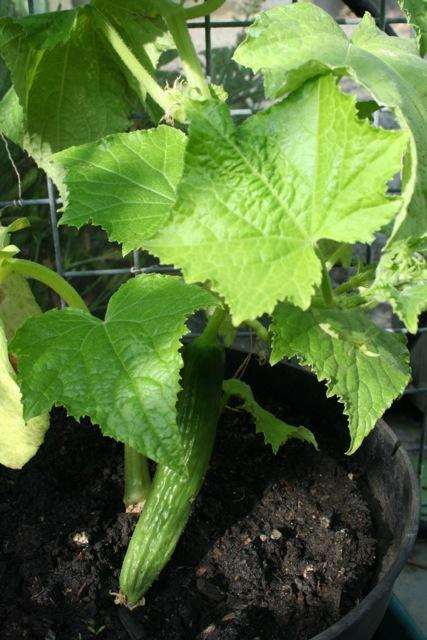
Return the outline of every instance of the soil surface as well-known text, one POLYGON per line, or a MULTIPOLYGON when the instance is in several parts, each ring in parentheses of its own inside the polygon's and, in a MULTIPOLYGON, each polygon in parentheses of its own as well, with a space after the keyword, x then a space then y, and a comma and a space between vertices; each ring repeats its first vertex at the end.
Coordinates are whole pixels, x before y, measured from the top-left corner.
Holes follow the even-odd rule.
MULTIPOLYGON (((46 441, 38 455, 20 472, 0 469, 0 636, 1 640, 264 640, 307 640, 336 621, 368 593, 375 571, 377 545, 374 539, 371 514, 364 496, 363 475, 352 460, 328 449, 329 427, 317 418, 322 452, 317 452, 311 446, 296 442, 287 445, 275 457, 254 429, 250 417, 236 408, 223 414, 211 466, 191 518, 171 562, 148 593, 145 606, 131 612, 112 603, 121 563, 136 517, 122 513, 122 448, 87 423, 79 425, 56 410, 46 441)), ((288 407, 276 407, 277 415, 290 419, 288 407)), ((291 417, 308 426, 314 422, 302 416, 291 417)))

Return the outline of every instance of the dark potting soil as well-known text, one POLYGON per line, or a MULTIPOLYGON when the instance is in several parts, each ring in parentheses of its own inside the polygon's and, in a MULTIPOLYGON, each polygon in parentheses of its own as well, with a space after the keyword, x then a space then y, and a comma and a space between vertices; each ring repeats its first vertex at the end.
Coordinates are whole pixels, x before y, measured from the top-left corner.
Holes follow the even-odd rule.
MULTIPOLYGON (((250 418, 239 410, 228 410, 221 420, 212 463, 190 521, 171 562, 147 594, 145 606, 131 612, 113 603, 122 559, 136 518, 122 512, 122 448, 86 423, 79 425, 56 410, 45 443, 37 456, 21 472, 0 469, 0 640, 236 640, 307 640, 338 620, 369 591, 375 569, 376 549, 371 514, 364 496, 364 479, 354 462, 340 453, 328 453, 329 427, 317 418, 322 452, 301 443, 290 443, 275 456, 255 432, 250 418)), ((293 415, 293 419, 308 426, 314 423, 306 417, 293 415)), ((290 419, 288 408, 275 408, 280 417, 290 419)))

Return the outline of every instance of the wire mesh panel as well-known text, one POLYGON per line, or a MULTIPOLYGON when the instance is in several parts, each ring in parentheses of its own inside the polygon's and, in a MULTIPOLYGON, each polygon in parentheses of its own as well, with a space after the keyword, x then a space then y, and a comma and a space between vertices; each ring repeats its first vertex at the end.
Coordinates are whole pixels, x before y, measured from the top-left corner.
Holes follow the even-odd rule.
MULTIPOLYGON (((24 199, 18 188, 18 198, 0 201, 0 208, 17 207, 23 208, 36 206, 47 207, 49 214, 55 267, 58 273, 68 279, 83 278, 102 278, 106 276, 121 276, 126 277, 140 273, 155 272, 174 272, 171 267, 155 265, 142 266, 141 255, 138 251, 133 252, 130 265, 111 268, 92 269, 76 268, 67 269, 64 264, 61 232, 58 228, 58 209, 61 203, 57 196, 52 181, 47 177, 45 197, 24 199)), ((223 19, 207 17, 189 22, 189 27, 201 42, 204 61, 207 74, 214 82, 226 64, 231 64, 230 59, 215 58, 221 48, 215 48, 216 33, 241 32, 242 28, 249 26, 253 21, 249 19, 231 19, 227 16, 223 19)), ((362 15, 363 9, 368 8, 374 17, 379 28, 391 35, 396 35, 395 26, 401 25, 409 31, 405 19, 398 10, 392 11, 386 0, 380 0, 378 6, 369 1, 365 4, 359 0, 347 0, 346 5, 349 16, 334 16, 336 21, 345 28, 352 29, 360 20, 355 14, 362 15)), ((418 457, 418 470, 420 481, 424 476, 424 450, 427 444, 427 408, 424 412, 418 457)), ((232 107, 232 115, 240 117, 250 115, 253 111, 251 105, 235 103, 232 107)), ((417 395, 425 397, 424 405, 427 407, 427 388, 412 386, 406 390, 406 395, 417 395)), ((254 6, 269 6, 280 3, 271 0, 266 2, 253 2, 254 6)), ((36 8, 34 0, 28 0, 28 13, 34 13, 36 8)), ((367 247, 367 261, 372 261, 374 257, 370 247, 367 247)), ((52 8, 46 0, 41 8, 45 10, 52 8)), ((406 331, 401 328, 390 328, 391 331, 406 331)), ((422 327, 419 332, 427 332, 427 327, 422 327)), ((423 508, 427 507, 424 503, 423 508)))

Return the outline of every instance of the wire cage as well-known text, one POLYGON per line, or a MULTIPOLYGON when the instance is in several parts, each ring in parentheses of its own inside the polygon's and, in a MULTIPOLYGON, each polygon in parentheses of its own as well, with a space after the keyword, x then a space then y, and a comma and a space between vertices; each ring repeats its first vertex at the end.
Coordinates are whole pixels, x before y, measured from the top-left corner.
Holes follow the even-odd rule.
MULTIPOLYGON (((10 207, 24 208, 31 206, 48 207, 54 256, 54 262, 57 272, 67 279, 103 277, 120 275, 124 277, 149 272, 172 272, 173 268, 157 265, 141 266, 140 251, 133 252, 131 265, 117 268, 78 270, 65 268, 63 258, 61 233, 58 228, 58 212, 61 202, 57 195, 51 179, 46 178, 46 197, 27 199, 21 197, 10 200, 0 200, 0 210, 10 207)), ((206 73, 211 77, 213 70, 213 33, 217 30, 228 30, 249 27, 253 21, 249 19, 215 19, 207 16, 203 19, 199 19, 189 22, 189 28, 203 33, 204 58, 206 73)), ((391 35, 397 35, 393 29, 393 25, 406 25, 407 21, 403 16, 391 11, 388 0, 380 0, 378 6, 373 4, 370 0, 345 0, 345 6, 352 11, 354 16, 363 15, 363 10, 368 10, 375 19, 378 27, 391 35)), ((427 387, 411 385, 405 391, 406 395, 422 397, 424 409, 417 452, 417 470, 421 486, 423 482, 425 467, 425 450, 427 446, 427 387)), ((360 17, 348 17, 334 16, 336 22, 346 28, 354 27, 360 21, 360 17)), ((251 109, 232 109, 231 114, 237 116, 246 116, 252 113, 251 109)), ((27 0, 29 14, 35 13, 35 0, 27 0)), ((367 246, 366 251, 367 262, 371 262, 374 258, 371 248, 367 246)), ((422 517, 427 519, 427 502, 423 502, 421 506, 422 517)), ((406 333, 405 328, 391 326, 388 330, 406 333)), ((421 327, 419 333, 427 332, 427 327, 421 327)), ((250 333, 243 331, 239 334, 244 337, 250 333)))

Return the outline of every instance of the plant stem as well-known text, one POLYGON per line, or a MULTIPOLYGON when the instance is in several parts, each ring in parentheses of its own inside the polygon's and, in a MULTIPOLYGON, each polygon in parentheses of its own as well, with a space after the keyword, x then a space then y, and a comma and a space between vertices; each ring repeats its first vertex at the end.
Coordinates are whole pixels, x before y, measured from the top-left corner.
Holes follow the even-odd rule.
POLYGON ((334 302, 334 294, 329 274, 326 263, 322 256, 320 251, 317 251, 317 255, 321 263, 322 267, 322 271, 321 290, 323 297, 326 306, 333 306, 334 302))
POLYGON ((205 0, 204 3, 193 7, 187 8, 184 11, 186 20, 202 17, 212 13, 224 4, 225 0, 205 0))
POLYGON ((147 499, 151 488, 151 478, 148 466, 147 458, 128 445, 125 445, 124 454, 124 475, 125 479, 124 502, 127 507, 133 505, 139 504, 143 505, 147 499))
POLYGON ((342 258, 345 254, 347 250, 347 246, 345 244, 344 246, 340 246, 332 255, 330 255, 326 262, 328 269, 330 269, 336 265, 342 258))
POLYGON ((205 341, 203 342, 215 343, 217 339, 218 330, 225 317, 226 313, 222 307, 218 307, 213 314, 209 319, 199 339, 205 341))
POLYGON ((261 340, 267 343, 271 342, 270 341, 270 337, 268 329, 262 325, 260 321, 256 320, 245 320, 245 324, 252 329, 261 340))
POLYGON ((167 113, 170 105, 167 94, 157 83, 151 75, 144 67, 111 24, 107 22, 104 18, 100 16, 99 21, 102 29, 108 41, 129 71, 137 81, 142 99, 144 100, 147 92, 159 106, 167 113))
POLYGON ((64 278, 54 271, 40 264, 24 259, 16 259, 14 258, 7 261, 7 266, 13 272, 32 278, 41 282, 49 287, 63 299, 67 305, 73 308, 88 312, 90 312, 84 301, 78 293, 64 278))
POLYGON ((186 24, 186 19, 184 11, 181 7, 177 7, 177 11, 165 16, 165 20, 177 48, 183 67, 184 72, 189 85, 197 89, 203 98, 210 99, 211 97, 209 86, 206 80, 205 75, 186 24))

